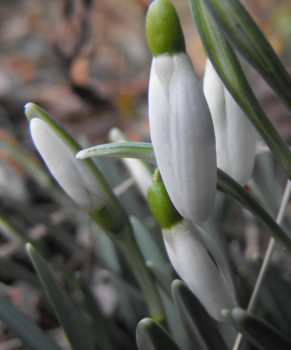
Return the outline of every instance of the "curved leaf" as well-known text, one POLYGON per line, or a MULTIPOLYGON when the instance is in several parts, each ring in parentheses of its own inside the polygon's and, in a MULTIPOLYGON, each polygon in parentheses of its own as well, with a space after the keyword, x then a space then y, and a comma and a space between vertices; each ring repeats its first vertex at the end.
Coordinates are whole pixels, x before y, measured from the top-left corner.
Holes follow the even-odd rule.
POLYGON ((31 350, 62 350, 59 346, 22 312, 0 295, 0 318, 31 350))
POLYGON ((96 350, 94 342, 90 335, 86 325, 81 320, 79 315, 72 302, 61 287, 47 264, 34 247, 29 242, 27 245, 27 250, 30 258, 35 268, 41 283, 51 303, 62 326, 73 349, 74 350, 96 350))
MULTIPOLYGON (((230 197, 235 199, 242 205, 252 213, 261 224, 272 236, 283 250, 291 256, 291 239, 285 232, 263 208, 245 189, 229 176, 221 170, 219 168, 217 172, 218 178, 218 183, 217 188, 226 194, 230 197)), ((142 159, 150 159, 152 164, 156 164, 153 148, 151 143, 128 143, 124 149, 124 144, 115 144, 111 149, 109 145, 103 145, 104 148, 100 147, 98 151, 95 155, 99 156, 103 156, 107 155, 117 157, 139 157, 142 159)))
POLYGON ((184 282, 176 279, 172 284, 172 292, 175 304, 178 311, 189 336, 195 348, 203 350, 214 350, 218 349, 223 350, 229 350, 221 335, 217 329, 213 320, 206 311, 197 298, 184 282))
POLYGON ((240 308, 236 308, 232 310, 224 310, 224 316, 229 319, 232 325, 244 336, 259 349, 264 350, 275 350, 273 349, 287 350, 291 349, 291 339, 289 339, 272 326, 260 318, 251 314, 240 308))
POLYGON ((163 349, 172 350, 179 350, 179 348, 172 338, 161 325, 160 325, 152 319, 146 318, 139 322, 137 327, 136 334, 137 345, 139 350, 159 350, 163 349))
POLYGON ((156 161, 152 145, 151 143, 146 143, 138 142, 140 143, 132 142, 124 142, 122 143, 112 143, 95 146, 82 150, 76 154, 76 158, 80 159, 84 159, 90 157, 96 156, 101 157, 109 157, 128 158, 132 158, 141 159, 148 162, 152 164, 156 164, 156 161))

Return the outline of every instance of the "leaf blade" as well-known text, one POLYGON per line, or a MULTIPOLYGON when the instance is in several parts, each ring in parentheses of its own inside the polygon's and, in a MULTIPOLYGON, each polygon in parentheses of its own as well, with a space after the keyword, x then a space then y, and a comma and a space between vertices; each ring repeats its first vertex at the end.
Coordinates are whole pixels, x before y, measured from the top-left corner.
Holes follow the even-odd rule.
POLYGON ((49 268, 44 260, 33 246, 29 242, 27 245, 27 251, 32 262, 35 268, 42 285, 51 303, 62 326, 73 349, 78 350, 86 349, 91 350, 96 350, 93 339, 91 337, 85 326, 81 321, 79 316, 72 302, 65 293, 57 281, 51 270, 49 268))
POLYGON ((3 322, 32 350, 37 350, 41 349, 46 350, 61 350, 61 348, 34 323, 23 313, 19 310, 6 299, 0 295, 0 317, 3 322))

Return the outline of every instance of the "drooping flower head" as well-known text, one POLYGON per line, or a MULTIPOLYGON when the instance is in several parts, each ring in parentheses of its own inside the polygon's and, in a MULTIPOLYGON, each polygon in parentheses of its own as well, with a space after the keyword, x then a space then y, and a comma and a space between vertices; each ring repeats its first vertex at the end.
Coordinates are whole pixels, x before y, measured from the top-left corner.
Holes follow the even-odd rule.
POLYGON ((147 16, 146 29, 149 46, 153 55, 149 85, 149 117, 151 138, 158 166, 165 185, 173 204, 183 217, 200 222, 208 218, 213 208, 216 190, 216 157, 214 129, 209 109, 200 84, 195 74, 191 60, 185 50, 185 43, 180 23, 174 7, 166 0, 156 0, 150 5, 147 16))
POLYGON ((225 261, 222 255, 208 234, 200 227, 193 222, 182 218, 176 210, 170 200, 163 183, 159 182, 155 182, 149 187, 148 194, 148 201, 153 214, 162 229, 163 237, 166 249, 170 260, 174 268, 180 276, 189 286, 212 317, 219 321, 225 321, 221 314, 221 310, 227 308, 231 309, 236 306, 235 293, 233 283, 225 261))
POLYGON ((257 135, 257 131, 239 106, 225 87, 217 74, 210 61, 207 58, 204 79, 204 93, 212 115, 215 132, 217 156, 217 166, 224 171, 242 185, 245 185, 248 180, 251 176, 253 172, 255 157, 255 151, 257 135))

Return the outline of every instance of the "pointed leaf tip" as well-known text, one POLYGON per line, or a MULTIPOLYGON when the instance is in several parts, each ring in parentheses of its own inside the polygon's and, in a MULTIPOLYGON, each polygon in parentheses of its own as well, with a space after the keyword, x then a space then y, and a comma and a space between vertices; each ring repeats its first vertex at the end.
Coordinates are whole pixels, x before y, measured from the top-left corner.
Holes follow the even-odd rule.
POLYGON ((24 112, 26 116, 29 122, 32 119, 36 117, 36 112, 35 107, 37 106, 33 103, 29 102, 24 105, 24 112))

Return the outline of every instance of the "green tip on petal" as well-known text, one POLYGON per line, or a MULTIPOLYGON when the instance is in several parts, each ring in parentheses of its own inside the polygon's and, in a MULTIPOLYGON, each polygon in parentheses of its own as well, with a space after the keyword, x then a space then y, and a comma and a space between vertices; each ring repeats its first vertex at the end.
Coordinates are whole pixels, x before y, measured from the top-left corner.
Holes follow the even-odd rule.
POLYGON ((154 57, 161 54, 172 54, 176 52, 185 52, 186 50, 184 37, 179 18, 175 9, 169 1, 165 0, 155 0, 150 5, 147 13, 146 22, 146 33, 149 47, 151 52, 154 57))
POLYGON ((167 192, 163 183, 159 182, 154 182, 148 189, 147 196, 148 202, 153 215, 162 229, 167 229, 171 227, 181 220, 182 218, 172 203, 167 192))

